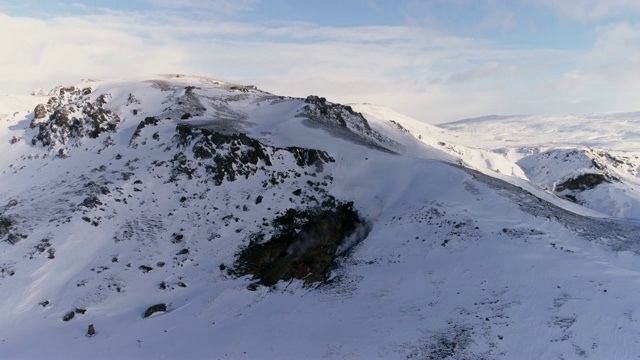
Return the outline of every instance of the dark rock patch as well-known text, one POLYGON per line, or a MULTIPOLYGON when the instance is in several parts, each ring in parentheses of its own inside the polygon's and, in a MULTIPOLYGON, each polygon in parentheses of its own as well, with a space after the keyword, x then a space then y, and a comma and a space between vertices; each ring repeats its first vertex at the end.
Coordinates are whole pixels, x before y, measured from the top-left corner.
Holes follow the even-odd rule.
POLYGON ((139 123, 135 131, 130 140, 130 144, 131 146, 134 142, 141 134, 142 129, 148 126, 156 126, 158 123, 158 119, 154 117, 147 117, 139 123))
POLYGON ((184 235, 182 234, 173 233, 171 242, 175 244, 178 243, 182 242, 184 239, 184 235))
POLYGON ((326 280, 337 256, 344 253, 354 245, 363 240, 368 235, 368 227, 353 208, 353 203, 337 203, 317 209, 302 210, 289 209, 283 214, 274 219, 272 223, 277 233, 267 241, 263 241, 264 235, 260 233, 251 236, 249 244, 239 252, 233 269, 229 272, 238 276, 251 275, 260 285, 271 286, 281 280, 286 281, 294 279, 304 280, 307 285, 316 282, 326 280))
POLYGON ((606 176, 602 174, 592 173, 587 173, 568 180, 556 186, 556 191, 559 192, 566 190, 585 190, 590 189, 604 182, 611 182, 606 176))
POLYGON ((62 320, 66 322, 69 321, 75 317, 75 313, 74 311, 70 311, 63 316, 62 320))
POLYGON ((8 235, 11 229, 14 225, 14 221, 9 218, 0 216, 0 239, 4 238, 7 234, 8 235))
POLYGON ((17 233, 10 233, 7 237, 6 241, 12 245, 14 245, 18 243, 20 241, 27 238, 29 236, 28 235, 17 233))
POLYGON ((300 110, 299 116, 307 118, 302 124, 316 128, 322 128, 334 135, 362 145, 382 151, 391 153, 400 145, 393 140, 372 129, 367 121, 361 113, 356 112, 349 106, 329 102, 326 98, 310 95, 305 100, 306 105, 300 110))
POLYGON ((30 128, 37 128, 39 133, 32 138, 32 144, 35 145, 39 142, 44 146, 52 148, 58 144, 65 146, 72 145, 71 141, 86 137, 91 138, 96 138, 103 132, 114 132, 121 121, 120 117, 105 107, 111 96, 107 94, 102 94, 93 102, 86 102, 85 91, 74 87, 58 88, 58 96, 51 97, 46 104, 39 104, 34 109, 34 116, 30 124, 30 128))
POLYGON ((92 195, 84 199, 82 203, 78 205, 84 207, 91 209, 91 208, 95 208, 103 204, 97 197, 92 195))
POLYGON ((216 185, 220 185, 225 181, 234 181, 239 178, 247 178, 267 166, 272 166, 272 160, 281 158, 279 153, 287 152, 293 155, 298 166, 302 167, 315 166, 320 172, 324 164, 336 161, 327 153, 319 150, 294 147, 284 148, 277 148, 263 144, 259 141, 241 133, 228 135, 207 129, 202 129, 180 123, 176 128, 176 134, 174 140, 178 146, 186 150, 190 145, 193 155, 193 161, 186 151, 177 153, 171 161, 173 166, 172 175, 172 181, 176 180, 182 175, 186 175, 189 180, 195 177, 205 177, 213 181, 216 185))
POLYGON ((166 304, 162 303, 160 303, 149 307, 144 313, 143 318, 147 318, 157 312, 166 312, 167 308, 166 304))

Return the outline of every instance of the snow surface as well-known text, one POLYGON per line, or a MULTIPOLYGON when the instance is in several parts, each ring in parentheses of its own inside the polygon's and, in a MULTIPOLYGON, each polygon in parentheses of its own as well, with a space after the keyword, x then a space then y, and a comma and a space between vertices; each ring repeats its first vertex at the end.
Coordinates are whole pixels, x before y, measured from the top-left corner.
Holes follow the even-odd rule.
MULTIPOLYGON (((162 76, 154 78, 90 83, 92 93, 76 100, 90 104, 103 94, 110 94, 106 107, 122 120, 115 132, 48 147, 30 143, 38 130, 30 127, 34 106, 50 98, 0 98, 0 152, 0 217, 13 219, 12 233, 28 236, 12 244, 4 233, 0 247, 0 359, 374 359, 628 359, 640 354, 637 286, 640 282, 638 203, 636 193, 636 137, 619 133, 631 145, 610 147, 601 140, 595 152, 580 152, 568 162, 548 162, 558 153, 573 148, 591 151, 596 138, 572 134, 543 141, 553 121, 519 123, 522 119, 467 122, 436 128, 373 105, 351 105, 354 110, 363 112, 372 130, 358 130, 358 116, 347 117, 346 128, 304 117, 305 100, 280 96, 200 77, 162 76), (250 276, 234 278, 221 268, 230 264, 252 233, 273 231, 263 224, 288 208, 305 208, 326 194, 353 205, 373 227, 367 238, 339 260, 329 282, 306 287, 300 280, 249 290, 250 276), (177 145, 176 125, 186 123, 226 133, 243 132, 268 146, 273 165, 262 163, 250 175, 216 185, 199 166, 190 148, 177 145), (623 180, 581 192, 584 207, 564 199, 549 187, 575 173, 592 169, 582 160, 597 156, 601 148, 616 156, 624 151, 629 161, 595 170, 610 173, 623 180), (293 146, 324 150, 337 161, 321 166, 300 166, 285 148, 293 146), (196 171, 191 177, 176 171, 179 151, 196 171), (157 303, 166 303, 169 310, 143 319, 144 310, 157 303), (153 115, 159 124, 146 126, 134 137, 140 122, 153 115), (102 203, 94 207, 80 206, 91 195, 102 203), (76 309, 87 310, 64 322, 62 316, 76 309), (89 323, 95 325, 96 336, 85 337, 89 323), (521 136, 511 144, 498 139, 521 136), (506 120, 521 124, 505 128, 506 120), (301 188, 304 196, 291 195, 301 188), (547 158, 534 156, 551 151, 547 158)), ((611 124, 629 120, 621 115, 603 116, 611 124)), ((591 131, 574 124, 573 131, 591 131)))

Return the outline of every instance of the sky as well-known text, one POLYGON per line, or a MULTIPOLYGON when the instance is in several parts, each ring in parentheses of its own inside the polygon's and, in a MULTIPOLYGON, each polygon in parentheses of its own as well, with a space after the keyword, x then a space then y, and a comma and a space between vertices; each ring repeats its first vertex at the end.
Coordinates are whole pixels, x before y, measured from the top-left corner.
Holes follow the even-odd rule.
POLYGON ((340 103, 365 102, 382 105, 427 123, 433 124, 492 114, 553 114, 640 111, 640 1, 634 0, 188 0, 106 0, 100 1, 0 0, 0 94, 29 94, 33 89, 76 84, 82 79, 117 79, 149 74, 174 73, 209 76, 223 81, 250 84, 274 94, 304 97, 312 93, 340 103))

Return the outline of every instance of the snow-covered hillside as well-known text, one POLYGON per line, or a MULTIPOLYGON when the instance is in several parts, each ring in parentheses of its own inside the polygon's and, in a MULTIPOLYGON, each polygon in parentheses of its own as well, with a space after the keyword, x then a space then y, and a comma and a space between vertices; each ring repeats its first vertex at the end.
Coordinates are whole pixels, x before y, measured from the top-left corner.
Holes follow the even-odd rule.
POLYGON ((640 122, 640 113, 626 113, 556 116, 487 116, 434 126, 425 124, 382 107, 369 104, 353 104, 352 106, 373 121, 379 120, 401 126, 409 136, 421 142, 457 157, 461 164, 525 188, 558 206, 571 208, 563 202, 569 201, 580 205, 584 209, 570 208, 576 211, 593 210, 603 215, 629 219, 640 219, 640 133, 636 130, 640 122), (549 197, 539 191, 548 192, 549 197))
POLYGON ((424 124, 374 105, 337 105, 321 97, 293 98, 208 78, 168 75, 145 79, 84 83, 55 89, 45 96, 0 98, 0 249, 0 358, 33 359, 103 358, 108 359, 373 359, 476 359, 629 358, 640 354, 637 285, 640 280, 640 228, 636 222, 634 155, 582 143, 490 145, 497 140, 471 135, 472 125, 455 131, 424 124), (592 187, 582 188, 575 174, 586 175, 587 184, 602 180, 592 187), (624 193, 599 209, 608 193, 624 193), (618 208, 622 219, 603 216, 618 208), (91 323, 97 334, 85 336, 91 323))

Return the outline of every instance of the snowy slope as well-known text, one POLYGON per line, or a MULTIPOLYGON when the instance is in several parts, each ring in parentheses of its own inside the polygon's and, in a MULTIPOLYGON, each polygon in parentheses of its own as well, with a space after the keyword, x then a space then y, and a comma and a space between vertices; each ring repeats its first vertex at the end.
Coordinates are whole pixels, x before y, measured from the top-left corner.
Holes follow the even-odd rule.
POLYGON ((608 216, 631 219, 640 218, 640 152, 637 146, 640 141, 640 135, 636 128, 640 122, 639 113, 627 113, 557 116, 489 116, 434 126, 425 124, 382 107, 369 104, 352 104, 354 108, 363 113, 370 121, 396 125, 418 141, 448 153, 466 166, 526 188, 537 195, 559 206, 588 214, 590 210, 608 216), (566 201, 580 205, 583 209, 572 208, 566 201))
MULTIPOLYGON (((640 278, 638 226, 634 221, 584 216, 595 213, 547 189, 549 177, 534 177, 554 157, 540 155, 549 149, 528 153, 541 159, 513 155, 527 146, 492 152, 454 132, 426 125, 375 106, 342 106, 318 97, 292 98, 207 78, 168 75, 155 78, 85 83, 56 89, 46 97, 4 101, 0 144, 2 172, 0 176, 0 338, 0 358, 35 359, 112 358, 315 359, 467 359, 628 358, 640 353, 637 297, 634 290, 640 278), (326 273, 308 272, 317 264, 293 262, 288 280, 264 285, 280 262, 259 273, 239 274, 238 260, 244 249, 265 249, 277 239, 287 215, 309 211, 325 217, 351 201, 361 221, 329 256, 338 255, 326 273), (150 305, 164 304, 167 309, 143 318, 150 305), (96 336, 85 337, 89 323, 95 325, 96 336)), ((293 220, 295 240, 279 261, 305 251, 323 250, 317 239, 341 226, 300 218, 293 220)), ((601 174, 622 178, 618 167, 606 165, 601 174)), ((568 174, 589 168, 586 160, 565 169, 568 174)), ((599 155, 586 149, 578 159, 599 155)))

